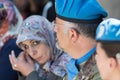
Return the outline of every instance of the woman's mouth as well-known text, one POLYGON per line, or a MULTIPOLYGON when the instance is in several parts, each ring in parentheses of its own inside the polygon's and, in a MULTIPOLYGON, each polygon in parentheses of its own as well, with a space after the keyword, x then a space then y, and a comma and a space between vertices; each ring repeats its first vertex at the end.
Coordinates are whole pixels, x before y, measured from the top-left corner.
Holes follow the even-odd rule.
POLYGON ((35 60, 39 62, 40 61, 43 59, 41 55, 40 57, 36 58, 35 60))

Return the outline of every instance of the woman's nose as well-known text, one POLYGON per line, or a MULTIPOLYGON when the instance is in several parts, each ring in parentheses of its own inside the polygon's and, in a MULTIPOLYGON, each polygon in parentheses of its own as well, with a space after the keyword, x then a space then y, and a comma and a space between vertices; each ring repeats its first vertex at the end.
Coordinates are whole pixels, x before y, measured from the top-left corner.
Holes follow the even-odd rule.
POLYGON ((32 56, 36 55, 37 53, 36 49, 32 48, 31 46, 29 49, 29 54, 32 56))

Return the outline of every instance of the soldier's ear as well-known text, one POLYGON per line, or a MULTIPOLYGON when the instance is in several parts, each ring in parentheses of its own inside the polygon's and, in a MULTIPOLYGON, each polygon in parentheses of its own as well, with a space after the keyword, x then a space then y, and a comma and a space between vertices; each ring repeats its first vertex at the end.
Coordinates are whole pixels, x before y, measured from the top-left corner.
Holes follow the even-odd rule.
POLYGON ((115 59, 114 58, 110 58, 109 65, 109 67, 113 70, 119 65, 115 59))
POLYGON ((78 41, 79 35, 79 34, 76 30, 71 28, 70 30, 69 28, 68 34, 69 32, 69 37, 74 43, 77 39, 78 41))

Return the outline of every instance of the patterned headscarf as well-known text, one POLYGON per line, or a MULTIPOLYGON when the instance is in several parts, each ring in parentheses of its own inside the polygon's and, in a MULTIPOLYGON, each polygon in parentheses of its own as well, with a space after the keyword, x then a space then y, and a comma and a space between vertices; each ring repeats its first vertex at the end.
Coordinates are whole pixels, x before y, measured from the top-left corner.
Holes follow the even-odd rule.
POLYGON ((0 12, 0 17, 3 16, 7 18, 9 22, 9 23, 14 24, 16 24, 17 20, 18 19, 14 16, 16 16, 14 6, 12 2, 8 0, 0 0, 1 9, 0 12), (4 11, 1 11, 2 10, 4 11))
MULTIPOLYGON (((6 41, 7 41, 8 37, 9 35, 9 37, 17 34, 20 26, 23 20, 23 19, 20 13, 14 4, 9 0, 0 0, 0 24, 2 24, 4 20, 7 20, 9 24, 9 25, 5 27, 8 27, 7 33, 6 30, 4 34, 3 32, 3 36, 0 37, 0 46, 3 46, 6 41)), ((3 28, 4 30, 4 27, 3 28)))
POLYGON ((55 35, 54 33, 52 24, 45 18, 41 16, 36 15, 32 15, 34 16, 31 16, 24 20, 20 28, 19 34, 17 40, 17 42, 16 42, 19 47, 20 42, 22 42, 26 40, 37 40, 42 42, 46 44, 50 47, 51 59, 47 62, 46 63, 43 67, 44 69, 48 71, 52 71, 54 73, 59 76, 64 76, 66 72, 65 69, 64 71, 66 65, 70 59, 70 58, 67 54, 62 52, 62 51, 57 49, 55 45, 56 43, 55 35))

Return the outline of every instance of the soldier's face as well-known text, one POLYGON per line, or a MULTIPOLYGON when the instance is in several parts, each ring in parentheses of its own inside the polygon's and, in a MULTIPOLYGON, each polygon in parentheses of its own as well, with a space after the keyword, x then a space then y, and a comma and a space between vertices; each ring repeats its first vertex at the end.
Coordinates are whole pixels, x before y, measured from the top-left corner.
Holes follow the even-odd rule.
POLYGON ((96 51, 97 53, 95 57, 98 68, 102 79, 105 80, 111 80, 109 79, 111 74, 112 74, 112 70, 110 64, 111 66, 111 59, 108 57, 107 56, 103 48, 102 48, 100 43, 97 43, 97 47, 96 51))

